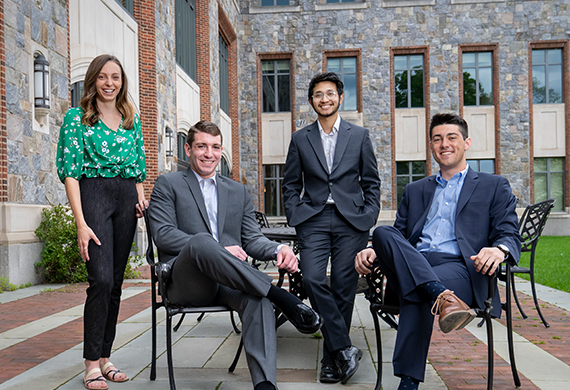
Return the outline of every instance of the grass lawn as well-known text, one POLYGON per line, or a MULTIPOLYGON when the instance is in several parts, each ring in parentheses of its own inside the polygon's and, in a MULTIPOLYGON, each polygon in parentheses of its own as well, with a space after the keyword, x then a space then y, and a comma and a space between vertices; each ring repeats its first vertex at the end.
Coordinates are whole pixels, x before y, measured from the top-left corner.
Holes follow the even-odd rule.
MULTIPOLYGON (((537 283, 570 293, 570 236, 542 236, 539 240, 535 255, 535 279, 537 283)), ((530 263, 530 253, 523 253, 520 262, 521 266, 529 267, 530 263)), ((528 280, 531 278, 526 274, 515 274, 528 280)))

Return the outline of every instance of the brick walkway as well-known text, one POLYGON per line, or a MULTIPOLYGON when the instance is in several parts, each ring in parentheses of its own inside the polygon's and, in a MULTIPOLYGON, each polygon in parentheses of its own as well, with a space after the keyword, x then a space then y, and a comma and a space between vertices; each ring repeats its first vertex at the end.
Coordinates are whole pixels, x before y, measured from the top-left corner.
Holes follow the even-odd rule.
MULTIPOLYGON (((487 346, 469 331, 452 332, 445 335, 435 325, 430 351, 429 360, 448 389, 485 389, 487 370, 487 346)), ((82 342, 82 317, 78 317, 67 322, 0 350, 0 384, 23 373, 63 352, 76 346, 82 342)), ((540 322, 531 298, 521 293, 523 308, 530 317, 524 321, 513 302, 515 331, 527 340, 566 364, 570 366, 570 316, 568 311, 541 301, 543 313, 552 327, 546 329, 540 322)), ((0 333, 11 331, 30 323, 84 304, 86 284, 78 284, 44 292, 0 305, 0 333)), ((150 308, 150 294, 146 290, 122 300, 119 322, 150 308)), ((506 389, 514 389, 509 364, 495 353, 494 388, 499 390, 506 389)), ((540 389, 534 384, 521 373, 522 389, 540 389)), ((149 282, 125 283, 123 287, 149 287, 149 282)), ((269 271, 270 276, 277 277, 275 272, 269 271)), ((503 318, 499 321, 505 326, 503 318)))

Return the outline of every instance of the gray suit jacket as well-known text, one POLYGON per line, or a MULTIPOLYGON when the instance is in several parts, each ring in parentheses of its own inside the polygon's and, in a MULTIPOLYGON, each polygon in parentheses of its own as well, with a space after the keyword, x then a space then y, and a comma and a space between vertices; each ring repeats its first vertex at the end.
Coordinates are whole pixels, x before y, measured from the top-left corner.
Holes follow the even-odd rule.
MULTIPOLYGON (((186 171, 171 173, 159 176, 155 184, 151 197, 149 209, 153 239, 158 248, 160 260, 164 262, 173 260, 184 246, 192 235, 205 232, 211 233, 208 216, 199 183, 193 171, 189 167, 186 171)), ((279 244, 268 240, 261 232, 255 218, 253 206, 248 192, 245 186, 228 178, 217 176, 218 204, 218 234, 221 246, 240 245, 247 254, 257 259, 264 260, 275 258, 274 253, 279 244)))
POLYGON ((367 129, 350 123, 341 119, 332 169, 329 174, 317 122, 293 133, 288 152, 283 182, 284 205, 288 221, 291 226, 296 226, 320 212, 325 205, 330 192, 338 210, 351 225, 361 231, 368 231, 376 223, 380 207, 380 181, 377 168, 377 163, 367 129))

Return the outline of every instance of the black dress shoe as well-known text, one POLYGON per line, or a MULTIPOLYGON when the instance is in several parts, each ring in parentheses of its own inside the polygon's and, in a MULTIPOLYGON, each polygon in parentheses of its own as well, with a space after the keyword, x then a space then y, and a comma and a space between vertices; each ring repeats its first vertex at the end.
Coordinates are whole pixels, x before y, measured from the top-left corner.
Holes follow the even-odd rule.
POLYGON ((299 332, 307 334, 311 334, 317 332, 321 327, 323 323, 322 317, 311 308, 303 303, 299 303, 288 316, 284 311, 283 314, 286 318, 289 321, 296 327, 299 332))
POLYGON ((350 346, 340 350, 337 354, 335 359, 336 363, 340 370, 341 383, 344 384, 355 374, 359 366, 359 362, 362 358, 363 354, 361 350, 354 346, 350 346))
POLYGON ((329 356, 327 356, 322 359, 321 364, 320 378, 319 379, 321 383, 338 383, 341 379, 339 370, 333 358, 329 356))

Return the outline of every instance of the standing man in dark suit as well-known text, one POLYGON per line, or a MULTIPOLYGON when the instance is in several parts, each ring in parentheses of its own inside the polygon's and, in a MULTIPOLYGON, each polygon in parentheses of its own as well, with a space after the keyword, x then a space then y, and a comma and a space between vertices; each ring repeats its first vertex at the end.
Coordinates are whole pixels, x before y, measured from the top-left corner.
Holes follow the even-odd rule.
MULTIPOLYGON (((489 277, 503 261, 518 262, 521 247, 517 215, 515 209, 517 202, 506 179, 500 176, 475 172, 467 164, 465 154, 471 144, 466 121, 455 114, 437 114, 432 119, 430 127, 430 142, 433 156, 440 166, 440 173, 407 185, 393 226, 380 226, 373 233, 373 247, 360 252, 355 259, 356 270, 362 275, 368 274, 375 260, 387 277, 391 287, 397 291, 400 299, 400 316, 393 361, 394 373, 401 378, 400 389, 415 390, 424 379, 426 362, 433 324, 433 315, 439 314, 439 327, 445 333, 464 328, 476 315, 470 307, 483 308, 488 291, 489 277)), ((499 295, 496 291, 492 314, 498 317, 501 311, 499 295)))
POLYGON ((323 332, 324 340, 324 350, 319 381, 326 383, 347 382, 357 369, 363 352, 352 345, 349 335, 358 275, 353 266, 353 260, 357 252, 367 246, 369 231, 376 222, 380 207, 380 180, 378 176, 377 163, 367 129, 342 120, 337 111, 343 100, 343 83, 334 72, 316 75, 309 84, 308 99, 319 119, 307 127, 293 133, 287 157, 283 182, 284 205, 289 225, 296 227, 304 285, 312 305, 324 318, 323 332), (330 259, 331 263, 330 287, 327 283, 327 268, 330 259))
POLYGON ((255 390, 276 390, 276 350, 275 317, 271 302, 276 305, 293 325, 302 333, 315 333, 322 325, 322 318, 292 294, 271 284, 272 278, 247 263, 247 255, 263 260, 276 259, 278 267, 294 273, 297 269, 297 260, 290 247, 269 241, 261 232, 255 218, 252 203, 246 187, 230 179, 216 175, 216 169, 222 154, 222 136, 218 127, 212 122, 200 121, 189 130, 185 151, 190 159, 190 168, 185 171, 162 175, 156 181, 152 195, 149 210, 154 241, 158 248, 160 261, 172 263, 172 275, 168 290, 169 299, 175 304, 198 306, 217 304, 225 304, 238 312, 242 321, 242 335, 248 364, 255 390))

